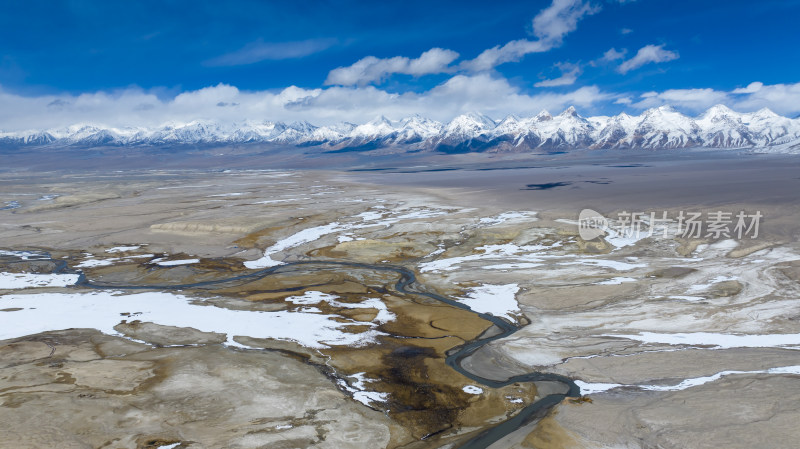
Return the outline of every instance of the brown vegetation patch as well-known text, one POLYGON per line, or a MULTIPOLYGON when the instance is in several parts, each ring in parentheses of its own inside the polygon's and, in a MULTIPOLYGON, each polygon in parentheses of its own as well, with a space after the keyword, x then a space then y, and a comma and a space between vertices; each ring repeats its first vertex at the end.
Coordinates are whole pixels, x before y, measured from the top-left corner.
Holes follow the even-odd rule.
POLYGON ((581 446, 575 438, 559 424, 552 414, 540 420, 533 431, 527 435, 522 444, 523 447, 542 449, 565 449, 579 447, 581 446))

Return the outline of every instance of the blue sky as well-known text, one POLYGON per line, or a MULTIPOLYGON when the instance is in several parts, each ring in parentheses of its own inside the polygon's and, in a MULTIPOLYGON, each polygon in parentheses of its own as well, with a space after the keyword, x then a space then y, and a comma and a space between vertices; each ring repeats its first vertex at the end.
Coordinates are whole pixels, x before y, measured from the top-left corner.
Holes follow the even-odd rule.
POLYGON ((743 111, 767 107, 792 117, 800 113, 800 34, 796 30, 800 9, 800 0, 727 1, 603 0, 357 2, 342 0, 278 2, 144 1, 139 2, 59 1, 4 2, 0 25, 0 129, 67 125, 71 121, 110 121, 113 126, 144 125, 159 121, 201 119, 261 119, 329 122, 339 119, 363 121, 383 113, 393 119, 414 112, 442 120, 472 109, 499 118, 507 113, 528 115, 573 104, 584 114, 639 113, 642 109, 668 103, 691 115, 719 102, 743 111))

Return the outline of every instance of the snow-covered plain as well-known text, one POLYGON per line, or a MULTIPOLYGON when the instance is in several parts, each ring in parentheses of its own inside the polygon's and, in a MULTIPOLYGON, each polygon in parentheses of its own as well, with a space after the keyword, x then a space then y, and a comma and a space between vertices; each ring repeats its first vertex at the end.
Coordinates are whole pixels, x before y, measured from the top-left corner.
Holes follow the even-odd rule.
MULTIPOLYGON (((0 314, 0 340, 20 337, 47 331, 75 328, 92 328, 111 335, 118 334, 113 328, 124 318, 122 314, 136 313, 136 319, 168 326, 187 327, 207 332, 225 333, 228 337, 228 344, 239 345, 233 341, 233 336, 245 336, 295 341, 310 348, 321 348, 333 345, 359 346, 373 342, 380 332, 374 329, 381 321, 391 319, 393 315, 384 309, 377 319, 367 323, 358 321, 340 322, 336 316, 325 314, 315 307, 304 307, 296 311, 278 311, 274 312, 234 310, 198 303, 192 298, 184 295, 161 292, 153 292, 130 294, 106 291, 75 293, 13 294, 0 296, 0 309, 19 308, 23 310, 0 314), (348 333, 348 327, 367 324, 372 328, 364 332, 348 333)), ((363 304, 347 304, 348 307, 380 308, 381 300, 367 299, 363 304)))

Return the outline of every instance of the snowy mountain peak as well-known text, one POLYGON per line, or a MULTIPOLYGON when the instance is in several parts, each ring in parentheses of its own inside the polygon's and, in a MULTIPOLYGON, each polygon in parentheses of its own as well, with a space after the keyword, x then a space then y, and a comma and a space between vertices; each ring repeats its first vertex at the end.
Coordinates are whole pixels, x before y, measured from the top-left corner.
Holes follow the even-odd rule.
POLYGON ((447 131, 468 130, 487 130, 495 127, 495 122, 490 118, 484 115, 472 112, 470 113, 461 115, 456 117, 448 123, 445 128, 447 131))
POLYGON ((423 123, 431 120, 425 117, 424 117, 417 113, 415 113, 400 120, 399 122, 400 124, 413 123, 423 123))
POLYGON ((737 113, 726 106, 721 104, 717 104, 709 108, 705 113, 705 115, 739 115, 737 113))
POLYGON ((781 117, 768 108, 765 107, 752 114, 754 117, 766 119, 779 118, 777 117, 781 117))
POLYGON ((468 118, 468 119, 487 127, 492 127, 496 125, 495 121, 489 117, 483 114, 476 112, 471 112, 461 116, 468 118))
POLYGON ((502 126, 505 124, 516 124, 520 122, 520 118, 517 116, 513 114, 509 114, 496 125, 498 126, 502 126))
POLYGON ((385 126, 392 127, 392 122, 382 114, 374 119, 367 123, 376 126, 385 126))
POLYGON ((535 121, 539 122, 548 121, 553 119, 552 115, 546 110, 543 110, 540 112, 534 117, 535 121))
POLYGON ((667 105, 663 105, 657 107, 646 110, 644 114, 649 116, 658 115, 663 115, 680 114, 674 107, 667 105))
POLYGON ((355 127, 351 134, 358 137, 374 137, 381 136, 393 133, 395 129, 391 122, 385 117, 381 115, 369 122, 355 127))
POLYGON ((558 115, 561 117, 579 117, 577 110, 573 107, 575 106, 569 106, 568 108, 564 110, 561 114, 558 115))
POLYGON ((734 111, 723 105, 715 105, 703 113, 699 118, 699 120, 706 120, 714 122, 727 121, 738 121, 741 119, 741 115, 734 111))
POLYGON ((317 127, 313 125, 307 121, 303 120, 305 121, 299 121, 293 122, 287 126, 287 127, 295 130, 306 131, 312 131, 317 128, 317 127))
POLYGON ((408 142, 431 138, 437 135, 441 132, 443 125, 439 122, 425 118, 417 114, 400 120, 400 133, 398 137, 399 141, 408 142))

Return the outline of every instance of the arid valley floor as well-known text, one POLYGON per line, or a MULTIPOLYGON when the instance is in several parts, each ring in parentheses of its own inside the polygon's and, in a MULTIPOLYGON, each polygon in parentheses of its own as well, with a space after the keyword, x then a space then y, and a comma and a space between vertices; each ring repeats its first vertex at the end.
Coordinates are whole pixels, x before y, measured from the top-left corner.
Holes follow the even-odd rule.
POLYGON ((798 164, 794 159, 748 155, 715 161, 706 156, 676 160, 540 162, 429 171, 409 169, 345 171, 276 169, 68 171, 6 171, 0 177, 0 318, 0 448, 457 448, 547 397, 559 400, 492 444, 491 448, 793 448, 800 436, 800 214, 798 164), (758 236, 675 236, 675 223, 637 236, 609 235, 589 241, 580 238, 576 219, 583 208, 595 209, 614 221, 624 211, 663 212, 674 218, 682 211, 763 213, 758 236), (459 362, 462 369, 495 382, 532 372, 564 376, 580 388, 580 396, 564 397, 568 385, 550 379, 487 386, 448 365, 448 355, 466 343, 499 335, 500 328, 479 314, 488 314, 520 330, 482 345, 459 362), (403 289, 404 273, 412 273, 416 281, 403 289), (462 308, 438 300, 449 297, 462 308))

